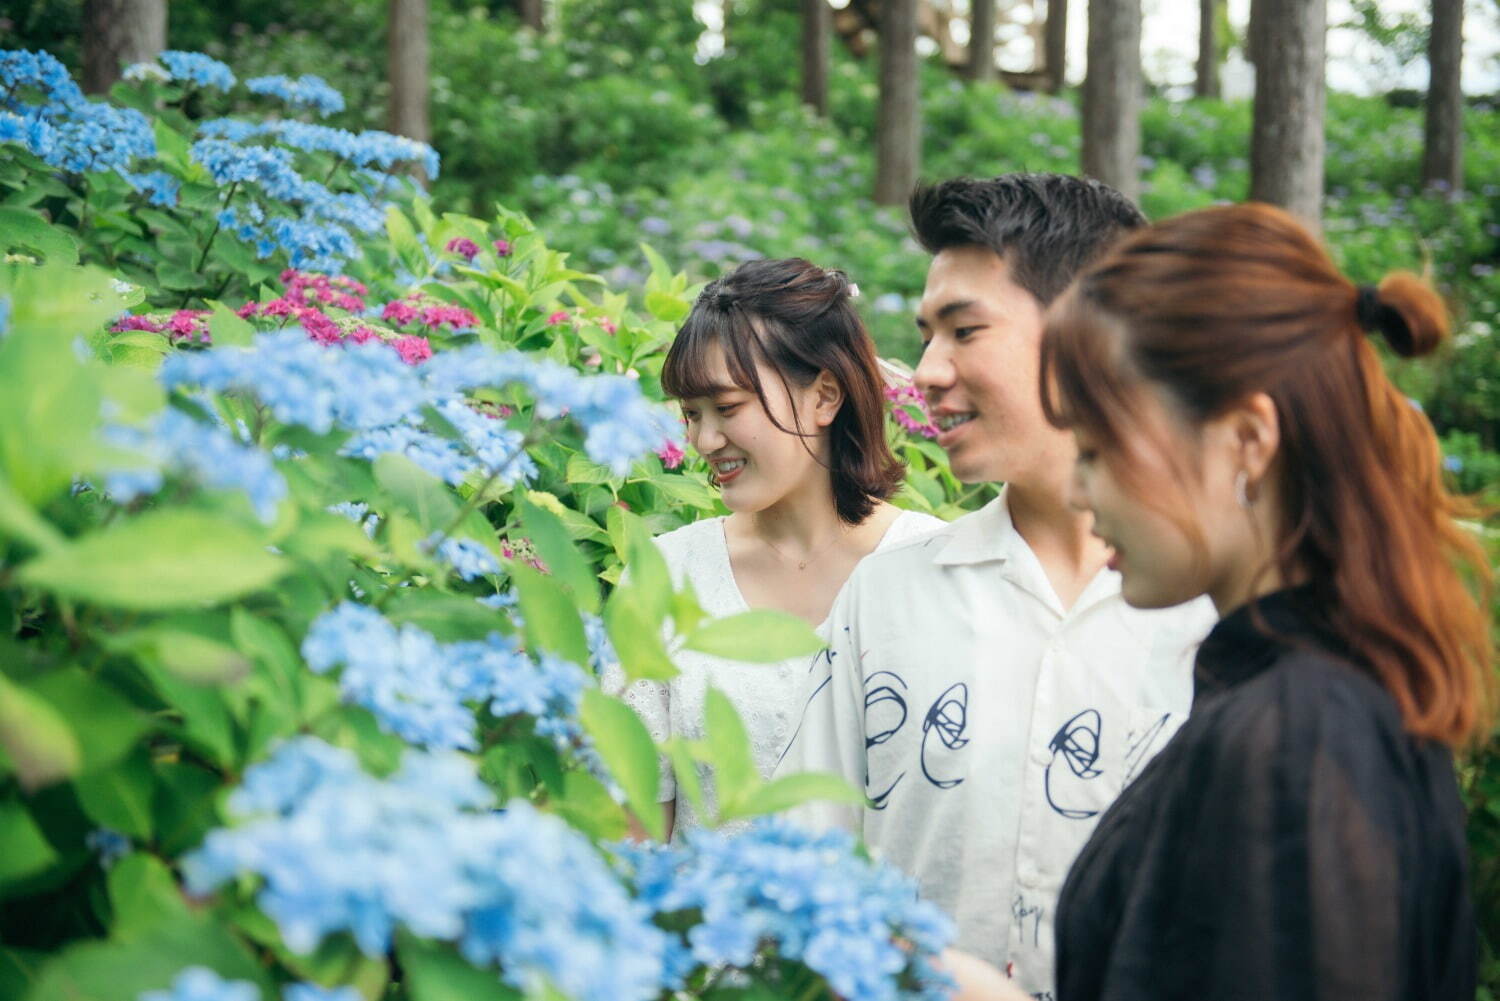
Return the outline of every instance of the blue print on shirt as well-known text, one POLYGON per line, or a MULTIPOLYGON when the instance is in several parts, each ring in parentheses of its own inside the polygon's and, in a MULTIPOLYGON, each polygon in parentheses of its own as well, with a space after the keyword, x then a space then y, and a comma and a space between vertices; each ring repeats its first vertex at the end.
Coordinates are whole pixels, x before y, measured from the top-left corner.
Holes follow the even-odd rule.
MULTIPOLYGON (((864 679, 864 726, 866 750, 887 742, 903 727, 909 716, 905 697, 907 686, 902 678, 890 671, 876 671, 864 679)), ((866 764, 865 788, 875 810, 884 809, 893 791, 906 774, 903 770, 882 792, 871 794, 867 755, 866 764)))
POLYGON ((952 778, 935 776, 929 768, 928 755, 931 739, 935 733, 943 746, 950 750, 959 750, 970 742, 964 735, 967 725, 968 688, 965 683, 960 682, 951 686, 938 697, 924 718, 920 762, 923 774, 931 784, 940 789, 953 788, 964 781, 962 776, 952 778))
POLYGON ((1085 782, 1098 778, 1103 772, 1097 766, 1101 747, 1102 719, 1097 709, 1086 709, 1074 715, 1058 729, 1049 744, 1052 756, 1044 774, 1044 788, 1049 806, 1060 815, 1069 819, 1088 819, 1098 814, 1099 810, 1067 806, 1069 782, 1065 779, 1068 773, 1085 782), (1066 772, 1059 772, 1059 778, 1054 779, 1054 772, 1060 759, 1066 766, 1066 772))

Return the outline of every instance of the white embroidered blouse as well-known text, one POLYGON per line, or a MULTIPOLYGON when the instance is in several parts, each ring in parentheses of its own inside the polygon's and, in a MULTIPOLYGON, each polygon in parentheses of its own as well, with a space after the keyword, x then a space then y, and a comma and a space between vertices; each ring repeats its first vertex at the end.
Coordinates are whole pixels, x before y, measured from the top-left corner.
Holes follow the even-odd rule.
MULTIPOLYGON (((807 671, 809 658, 801 657, 778 663, 758 664, 731 661, 695 651, 676 650, 672 657, 681 674, 667 682, 638 681, 626 687, 618 665, 606 668, 602 684, 606 691, 619 694, 636 712, 657 742, 676 736, 700 740, 703 736, 704 701, 709 684, 728 696, 743 720, 751 740, 754 761, 763 777, 769 778, 785 745, 791 720, 797 710, 798 685, 807 671)), ((663 554, 675 587, 690 583, 703 610, 711 617, 722 617, 750 610, 734 578, 722 517, 701 520, 654 539, 663 554)), ((941 528, 946 522, 926 514, 904 510, 891 524, 877 546, 876 552, 941 528)), ((685 797, 677 803, 672 839, 704 824, 685 797)), ((665 802, 676 798, 675 780, 665 765, 658 799, 665 802)), ((712 784, 705 769, 703 789, 710 810, 715 806, 712 784)), ((729 823, 726 830, 743 824, 729 823)))

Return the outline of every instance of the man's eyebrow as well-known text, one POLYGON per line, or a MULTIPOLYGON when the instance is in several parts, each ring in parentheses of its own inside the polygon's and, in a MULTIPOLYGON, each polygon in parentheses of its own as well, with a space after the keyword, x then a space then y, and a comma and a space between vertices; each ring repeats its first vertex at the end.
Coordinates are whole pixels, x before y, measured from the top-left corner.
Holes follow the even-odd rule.
MULTIPOLYGON (((949 301, 936 310, 934 319, 939 320, 946 319, 955 313, 971 308, 977 304, 976 300, 968 299, 949 301)), ((920 315, 916 317, 916 323, 919 328, 924 328, 930 324, 920 315)))

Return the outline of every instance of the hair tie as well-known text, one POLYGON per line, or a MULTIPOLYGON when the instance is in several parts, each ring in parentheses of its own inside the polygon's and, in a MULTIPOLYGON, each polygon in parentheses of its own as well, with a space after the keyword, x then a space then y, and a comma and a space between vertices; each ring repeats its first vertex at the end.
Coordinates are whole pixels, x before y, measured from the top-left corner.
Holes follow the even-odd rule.
POLYGON ((1380 294, 1378 288, 1372 285, 1360 285, 1357 289, 1355 308, 1357 322, 1362 329, 1368 332, 1381 330, 1384 306, 1380 303, 1380 294))

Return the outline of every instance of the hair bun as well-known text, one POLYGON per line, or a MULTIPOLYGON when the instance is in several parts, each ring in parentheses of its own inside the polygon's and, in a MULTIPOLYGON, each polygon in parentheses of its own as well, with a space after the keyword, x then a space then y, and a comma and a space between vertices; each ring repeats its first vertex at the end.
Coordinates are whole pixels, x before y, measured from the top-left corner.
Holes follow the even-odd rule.
POLYGON ((1408 358, 1429 354, 1439 346, 1450 330, 1448 315, 1441 297, 1428 283, 1412 273, 1398 272, 1387 276, 1378 286, 1363 285, 1356 289, 1354 308, 1357 321, 1362 330, 1381 335, 1397 355, 1408 358))

